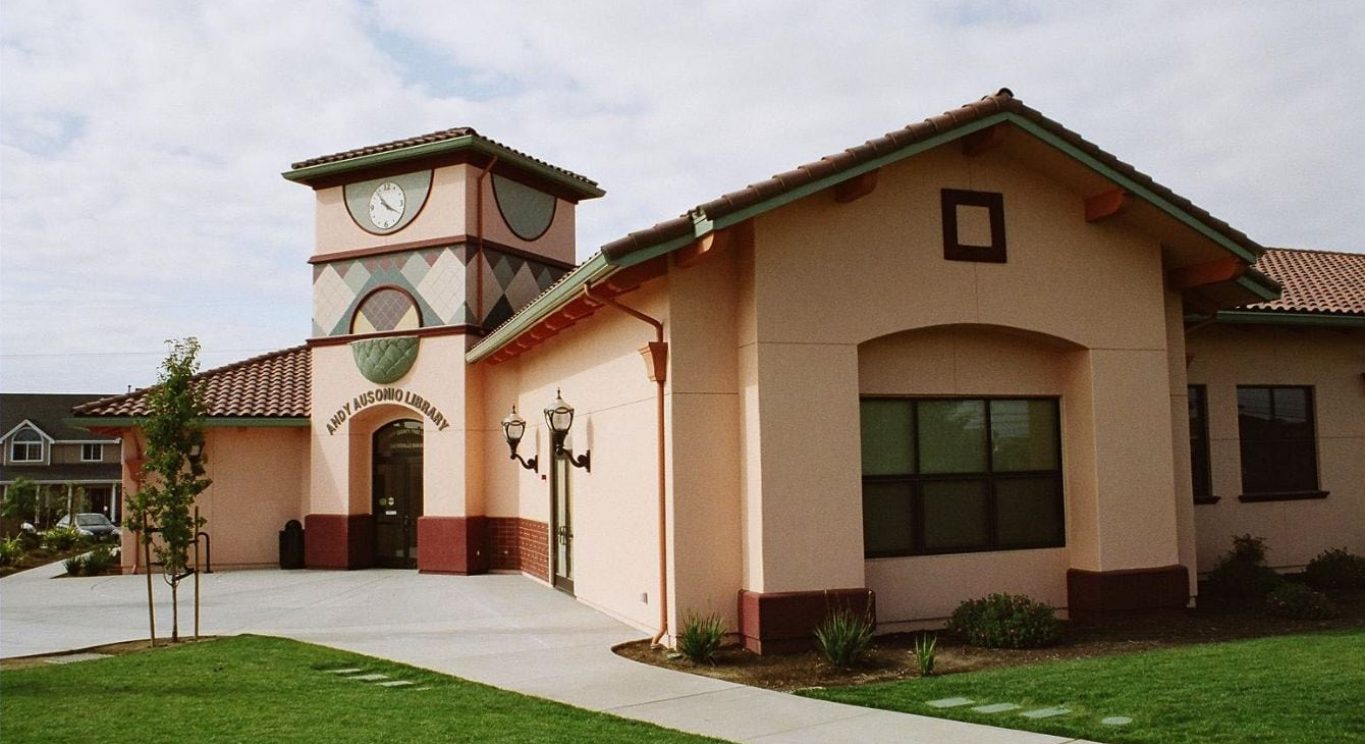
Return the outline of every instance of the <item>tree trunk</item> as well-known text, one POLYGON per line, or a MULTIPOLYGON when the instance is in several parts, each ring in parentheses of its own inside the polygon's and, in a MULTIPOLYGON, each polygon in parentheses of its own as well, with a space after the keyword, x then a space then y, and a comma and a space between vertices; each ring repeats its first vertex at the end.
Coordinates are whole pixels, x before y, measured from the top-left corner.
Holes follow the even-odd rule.
POLYGON ((173 643, 178 642, 178 589, 179 579, 171 581, 171 592, 173 617, 172 634, 171 639, 173 643))

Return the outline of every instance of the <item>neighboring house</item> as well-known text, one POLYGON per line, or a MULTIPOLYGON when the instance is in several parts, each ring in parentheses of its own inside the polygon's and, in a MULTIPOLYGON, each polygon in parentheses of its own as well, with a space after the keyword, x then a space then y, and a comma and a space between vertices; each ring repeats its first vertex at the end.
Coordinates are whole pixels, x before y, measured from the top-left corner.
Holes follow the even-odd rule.
POLYGON ((120 460, 120 439, 116 436, 98 435, 66 423, 74 406, 98 399, 98 395, 72 394, 18 394, 0 393, 0 443, 3 447, 3 459, 0 463, 0 487, 6 489, 18 478, 23 477, 47 488, 54 508, 53 520, 66 513, 68 503, 83 493, 84 499, 81 511, 101 512, 116 522, 119 515, 119 490, 122 480, 120 460))
MULTIPOLYGON (((290 518, 306 522, 306 564, 320 569, 410 565, 427 572, 521 571, 639 627, 666 634, 690 614, 716 612, 756 651, 802 643, 831 606, 871 601, 882 630, 939 624, 960 601, 998 591, 1027 593, 1076 615, 1186 605, 1197 594, 1197 579, 1241 531, 1266 535, 1276 567, 1295 568, 1326 547, 1365 548, 1365 256, 1268 249, 1004 91, 724 196, 608 245, 573 268, 575 205, 603 194, 594 183, 461 128, 299 162, 284 175, 317 193, 313 335, 308 344, 203 374, 211 411, 206 449, 213 485, 202 501, 222 564, 261 565, 276 560, 276 531, 290 518), (506 435, 524 432, 512 454, 506 435)), ((80 407, 81 424, 124 436, 125 459, 138 457, 147 398, 144 390, 80 407)))

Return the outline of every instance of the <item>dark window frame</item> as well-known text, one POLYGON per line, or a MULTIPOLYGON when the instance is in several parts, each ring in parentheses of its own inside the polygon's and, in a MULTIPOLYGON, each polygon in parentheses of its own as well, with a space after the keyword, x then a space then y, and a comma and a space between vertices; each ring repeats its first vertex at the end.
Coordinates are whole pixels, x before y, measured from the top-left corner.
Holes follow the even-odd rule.
POLYGON ((903 401, 910 407, 912 425, 915 435, 912 444, 911 462, 914 473, 862 476, 862 484, 908 484, 909 490, 911 521, 911 548, 907 551, 870 551, 864 546, 865 559, 1042 549, 1064 547, 1067 543, 1064 467, 1061 432, 1062 414, 1060 396, 919 396, 865 395, 859 400, 903 401), (982 401, 984 410, 983 430, 986 441, 986 471, 969 473, 921 473, 921 456, 919 445, 919 402, 944 401, 982 401), (992 424, 990 402, 1009 401, 1040 401, 1052 402, 1055 413, 1054 445, 1057 458, 1056 469, 1015 471, 996 471, 994 449, 991 438, 992 424), (931 550, 926 547, 923 486, 927 483, 954 482, 969 481, 984 482, 986 490, 987 539, 984 545, 931 550), (1058 540, 1032 543, 1001 545, 1000 540, 997 482, 1012 480, 1038 480, 1051 479, 1056 487, 1055 516, 1058 526, 1058 540))
POLYGON ((1191 384, 1186 387, 1191 409, 1197 409, 1197 421, 1192 414, 1189 424, 1189 432, 1191 455, 1191 472, 1193 501, 1197 504, 1210 504, 1219 502, 1219 498, 1212 493, 1212 472, 1211 443, 1209 434, 1208 401, 1207 384, 1191 384))
POLYGON ((1003 194, 998 192, 986 192, 952 189, 941 189, 941 210, 945 259, 955 261, 998 263, 1007 263, 1007 251, 1003 210, 1003 194), (990 246, 968 245, 959 242, 957 215, 957 206, 983 207, 988 210, 991 236, 990 246))
POLYGON ((1330 493, 1321 489, 1321 473, 1317 441, 1316 398, 1314 386, 1309 385, 1267 384, 1237 385, 1239 448, 1242 490, 1239 500, 1245 502, 1257 502, 1314 499, 1326 498, 1330 493), (1275 417, 1275 390, 1291 390, 1302 391, 1305 396, 1307 437, 1287 436, 1248 438, 1241 411, 1243 390, 1268 390, 1271 409, 1269 415, 1272 423, 1275 417), (1255 488, 1264 484, 1247 484, 1248 473, 1247 464, 1249 457, 1249 447, 1272 445, 1279 443, 1297 443, 1307 441, 1310 451, 1307 464, 1311 469, 1311 488, 1255 488))

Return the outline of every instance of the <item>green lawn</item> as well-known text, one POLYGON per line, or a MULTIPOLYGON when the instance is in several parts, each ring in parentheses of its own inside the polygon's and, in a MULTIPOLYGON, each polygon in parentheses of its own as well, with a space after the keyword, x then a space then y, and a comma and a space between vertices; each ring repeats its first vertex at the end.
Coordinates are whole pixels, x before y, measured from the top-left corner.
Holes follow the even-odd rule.
POLYGON ((1350 630, 1203 645, 1118 656, 1058 662, 997 670, 861 686, 810 690, 800 694, 841 702, 1107 742, 1175 743, 1326 742, 1365 741, 1365 628, 1350 630), (1034 721, 1019 716, 1022 711, 1057 705, 1072 711, 1064 716, 1034 721), (1025 706, 1019 710, 992 714, 974 713, 972 706, 1011 702, 1025 706), (954 697, 969 697, 975 704, 937 710, 925 702, 954 697), (1133 722, 1116 728, 1099 722, 1109 716, 1128 716, 1133 722))
POLYGON ((241 636, 84 662, 0 671, 0 740, 8 744, 26 743, 155 742, 206 744, 218 742, 365 742, 535 742, 556 741, 631 742, 694 742, 707 740, 662 728, 513 693, 387 661, 276 638, 241 636), (324 672, 349 666, 417 683, 407 687, 386 688, 324 672))

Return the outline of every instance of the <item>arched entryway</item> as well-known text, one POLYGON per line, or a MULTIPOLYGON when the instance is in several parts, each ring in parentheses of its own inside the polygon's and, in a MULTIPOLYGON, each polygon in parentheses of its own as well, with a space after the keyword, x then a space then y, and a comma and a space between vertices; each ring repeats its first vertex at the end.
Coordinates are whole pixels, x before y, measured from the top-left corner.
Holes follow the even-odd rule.
POLYGON ((374 432, 372 452, 372 511, 375 531, 374 548, 374 564, 381 567, 414 568, 417 564, 417 520, 423 513, 423 434, 421 421, 405 419, 387 423, 374 432))

